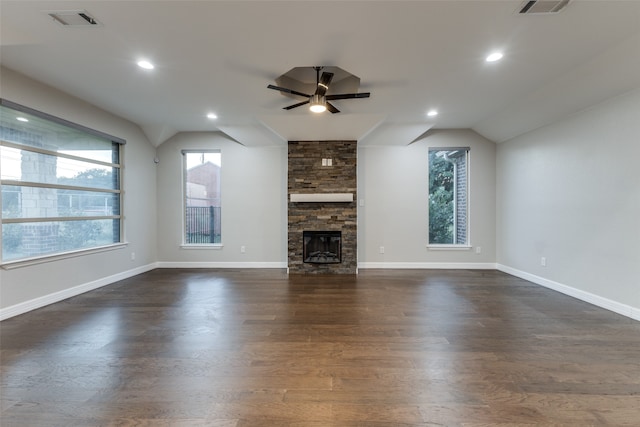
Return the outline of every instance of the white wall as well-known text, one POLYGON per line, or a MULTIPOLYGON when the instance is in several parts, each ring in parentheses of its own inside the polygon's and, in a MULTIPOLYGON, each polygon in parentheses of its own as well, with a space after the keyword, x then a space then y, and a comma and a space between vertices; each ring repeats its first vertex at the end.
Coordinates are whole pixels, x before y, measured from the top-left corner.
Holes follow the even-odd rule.
POLYGON ((358 199, 365 201, 358 211, 358 259, 360 268, 451 267, 491 268, 495 266, 495 144, 470 130, 439 130, 429 132, 426 137, 407 146, 363 146, 358 148, 358 199), (455 147, 470 146, 469 205, 469 216, 470 242, 473 248, 468 250, 435 250, 426 248, 428 241, 428 147, 455 147), (479 246, 482 251, 478 254, 474 249, 479 246), (384 246, 384 254, 380 254, 380 246, 384 246))
POLYGON ((640 90, 636 90, 560 121, 499 145, 497 153, 498 183, 497 217, 498 223, 497 244, 497 262, 508 271, 640 319, 640 161, 640 90), (541 256, 546 258, 546 267, 541 266, 541 256))
POLYGON ((103 111, 98 108, 45 85, 41 84, 5 68, 0 68, 0 97, 17 103, 126 140, 123 158, 124 162, 123 177, 126 241, 130 243, 124 248, 96 254, 83 255, 72 258, 9 270, 0 269, 0 308, 5 311, 1 314, 15 315, 27 308, 32 308, 73 294, 81 288, 87 289, 125 276, 143 270, 156 261, 156 217, 155 213, 156 199, 156 185, 153 159, 156 152, 137 125, 103 111), (135 252, 137 258, 131 261, 131 252, 135 252))
POLYGON ((217 132, 179 133, 158 148, 157 154, 160 161, 157 167, 158 205, 158 258, 161 266, 210 267, 268 267, 285 268, 287 263, 287 208, 286 204, 287 154, 286 144, 273 147, 245 147, 217 132), (222 249, 182 249, 183 233, 182 149, 220 149, 222 154, 221 176, 222 218, 222 249), (247 249, 244 254, 240 252, 241 245, 247 249))

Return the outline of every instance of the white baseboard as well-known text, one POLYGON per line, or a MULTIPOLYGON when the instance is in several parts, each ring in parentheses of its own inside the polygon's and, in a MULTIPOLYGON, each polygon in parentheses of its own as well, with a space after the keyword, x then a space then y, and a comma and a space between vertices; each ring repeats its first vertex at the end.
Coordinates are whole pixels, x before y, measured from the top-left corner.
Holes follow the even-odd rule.
POLYGON ((471 269, 496 270, 496 263, 446 263, 424 262, 361 262, 357 264, 359 269, 471 269))
POLYGON ((556 291, 594 305, 633 319, 640 321, 640 309, 624 304, 581 290, 519 270, 501 264, 497 264, 496 269, 503 272, 526 280, 531 282, 556 291))
POLYGON ((0 310, 0 321, 58 302, 66 299, 110 284, 157 268, 156 262, 110 276, 70 288, 7 307, 0 310))
POLYGON ((208 268, 212 269, 216 268, 227 269, 287 269, 287 262, 157 262, 157 268, 208 268))

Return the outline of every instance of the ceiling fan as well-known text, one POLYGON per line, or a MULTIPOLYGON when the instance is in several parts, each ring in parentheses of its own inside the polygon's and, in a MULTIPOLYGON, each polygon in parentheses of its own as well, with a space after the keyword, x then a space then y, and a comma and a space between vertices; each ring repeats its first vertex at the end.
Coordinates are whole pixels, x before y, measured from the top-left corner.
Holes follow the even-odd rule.
POLYGON ((335 100, 361 98, 366 98, 370 97, 370 92, 358 93, 336 94, 326 94, 334 74, 330 72, 322 72, 322 75, 319 74, 323 67, 313 67, 316 72, 316 91, 312 94, 307 94, 294 90, 269 84, 267 88, 306 98, 307 100, 282 108, 288 110, 310 103, 310 110, 313 112, 323 112, 328 109, 331 113, 338 113, 341 111, 328 101, 335 100))

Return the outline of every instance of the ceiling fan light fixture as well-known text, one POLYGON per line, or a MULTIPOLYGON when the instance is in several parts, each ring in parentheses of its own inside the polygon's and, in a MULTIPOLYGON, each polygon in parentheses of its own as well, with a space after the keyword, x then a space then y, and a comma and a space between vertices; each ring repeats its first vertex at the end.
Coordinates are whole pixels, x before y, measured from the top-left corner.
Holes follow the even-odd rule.
POLYGON ((313 95, 310 100, 309 105, 310 103, 310 111, 314 112, 315 113, 319 113, 323 112, 327 110, 327 108, 324 96, 317 95, 313 95))

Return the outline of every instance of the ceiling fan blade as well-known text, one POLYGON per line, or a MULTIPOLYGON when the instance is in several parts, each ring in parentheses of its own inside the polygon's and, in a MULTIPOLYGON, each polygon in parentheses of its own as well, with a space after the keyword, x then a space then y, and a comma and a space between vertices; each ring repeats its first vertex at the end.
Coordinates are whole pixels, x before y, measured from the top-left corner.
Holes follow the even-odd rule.
POLYGON ((282 108, 286 110, 290 110, 292 109, 309 103, 309 100, 308 100, 295 104, 285 107, 282 108))
POLYGON ((346 99, 365 98, 369 98, 371 93, 367 92, 365 93, 359 93, 341 94, 327 95, 325 96, 326 100, 333 100, 346 99))
POLYGON ((334 114, 341 112, 335 106, 328 102, 326 102, 326 104, 327 110, 334 114))
POLYGON ((308 98, 312 95, 302 93, 294 90, 282 87, 271 85, 266 86, 270 89, 277 90, 283 92, 289 93, 295 95, 308 98))
POLYGON ((323 72, 318 82, 315 94, 317 95, 324 96, 326 93, 328 89, 330 83, 334 75, 334 73, 327 72, 323 72))

